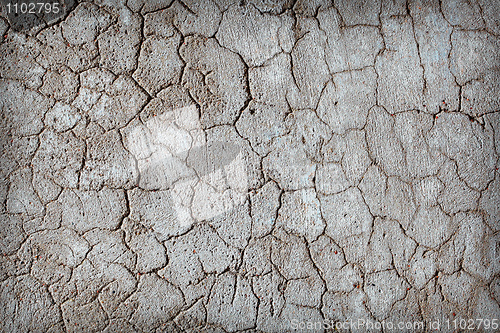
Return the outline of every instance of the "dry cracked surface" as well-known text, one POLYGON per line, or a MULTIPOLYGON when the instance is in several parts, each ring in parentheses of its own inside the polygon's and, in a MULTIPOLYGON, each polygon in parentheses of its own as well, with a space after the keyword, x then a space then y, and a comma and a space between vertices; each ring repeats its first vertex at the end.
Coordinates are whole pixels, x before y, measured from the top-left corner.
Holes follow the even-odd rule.
MULTIPOLYGON (((7 332, 260 332, 323 331, 335 323, 358 322, 424 323, 405 331, 430 331, 435 320, 441 323, 440 331, 454 331, 453 319, 500 321, 500 6, 498 1, 474 0, 354 0, 249 0, 101 0, 80 3, 60 21, 19 33, 0 17, 1 174, 0 179, 0 331, 7 332)), ((366 327, 340 327, 340 331, 371 331, 366 327)))

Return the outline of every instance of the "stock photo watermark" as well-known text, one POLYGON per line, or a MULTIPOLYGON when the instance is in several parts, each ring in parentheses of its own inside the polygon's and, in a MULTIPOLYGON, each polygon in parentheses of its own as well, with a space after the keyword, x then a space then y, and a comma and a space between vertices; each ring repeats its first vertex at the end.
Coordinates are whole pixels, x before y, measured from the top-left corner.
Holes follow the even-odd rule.
POLYGON ((500 321, 496 318, 492 319, 484 319, 484 318, 470 319, 458 318, 453 320, 409 321, 392 321, 388 320, 380 321, 375 321, 367 319, 361 319, 350 321, 338 321, 326 319, 321 321, 301 321, 297 319, 291 320, 289 328, 293 330, 306 331, 316 331, 330 329, 341 331, 373 330, 380 331, 394 331, 398 332, 405 331, 421 331, 425 329, 435 331, 444 330, 463 330, 467 331, 486 330, 497 331, 500 325, 500 321))
POLYGON ((155 231, 169 235, 183 232, 196 222, 210 219, 232 210, 245 202, 248 191, 248 180, 243 151, 239 145, 231 142, 208 138, 202 128, 196 107, 193 105, 173 110, 151 118, 136 126, 126 134, 127 147, 137 160, 140 177, 139 187, 148 191, 163 191, 168 193, 172 219, 168 225, 158 225, 152 226, 155 231))
POLYGON ((26 32, 34 28, 43 27, 59 21, 60 19, 65 17, 77 4, 77 0, 0 0, 2 16, 6 17, 8 20, 12 29, 21 32, 26 32))

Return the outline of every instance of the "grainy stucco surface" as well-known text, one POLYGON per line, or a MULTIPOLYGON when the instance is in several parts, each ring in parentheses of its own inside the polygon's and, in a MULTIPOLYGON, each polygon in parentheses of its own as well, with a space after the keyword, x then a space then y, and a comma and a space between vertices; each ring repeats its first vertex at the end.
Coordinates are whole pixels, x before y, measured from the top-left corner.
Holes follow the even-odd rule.
POLYGON ((496 0, 365 0, 243 0, 106 0, 80 3, 58 21, 19 32, 0 16, 0 332, 322 332, 335 325, 340 331, 409 332, 436 331, 453 332, 464 318, 475 332, 500 325, 500 3, 496 0))

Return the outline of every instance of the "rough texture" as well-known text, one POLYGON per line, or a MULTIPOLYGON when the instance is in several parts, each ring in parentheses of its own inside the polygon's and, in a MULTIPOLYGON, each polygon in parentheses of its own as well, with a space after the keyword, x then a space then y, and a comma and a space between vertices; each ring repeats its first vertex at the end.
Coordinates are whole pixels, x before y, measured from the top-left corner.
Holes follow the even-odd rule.
POLYGON ((469 331, 494 331, 500 320, 500 8, 499 1, 472 0, 103 0, 76 3, 66 16, 22 34, 0 13, 0 332, 7 332, 419 332, 463 330, 465 320, 469 331))

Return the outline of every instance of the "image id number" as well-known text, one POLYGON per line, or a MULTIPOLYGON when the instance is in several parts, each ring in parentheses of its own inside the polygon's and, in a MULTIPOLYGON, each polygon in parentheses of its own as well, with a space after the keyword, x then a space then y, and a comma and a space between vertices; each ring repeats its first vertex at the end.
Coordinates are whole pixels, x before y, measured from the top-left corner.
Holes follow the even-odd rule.
POLYGON ((478 330, 482 329, 489 330, 489 329, 496 330, 499 328, 499 321, 496 317, 495 319, 456 319, 451 321, 446 319, 447 328, 456 330, 460 329, 461 330, 478 330))
POLYGON ((41 13, 48 14, 56 14, 60 12, 60 4, 56 2, 52 3, 45 3, 41 2, 33 3, 34 2, 28 3, 23 2, 21 3, 13 3, 15 4, 7 3, 6 6, 7 14, 43 14, 41 13))

